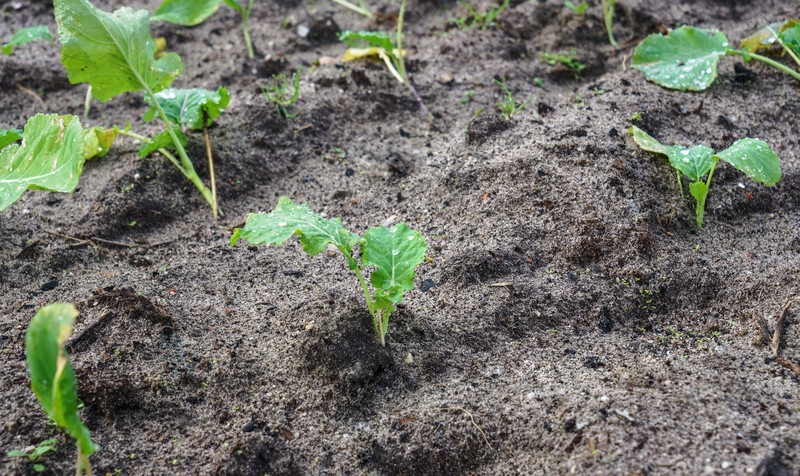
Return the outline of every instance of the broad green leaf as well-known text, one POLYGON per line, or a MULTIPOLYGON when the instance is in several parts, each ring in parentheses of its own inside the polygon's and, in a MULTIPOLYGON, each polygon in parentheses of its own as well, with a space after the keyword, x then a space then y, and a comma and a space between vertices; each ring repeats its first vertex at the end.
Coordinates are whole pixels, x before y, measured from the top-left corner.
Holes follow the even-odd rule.
POLYGON ((282 244, 295 234, 299 235, 303 249, 311 256, 315 256, 324 250, 328 244, 333 244, 347 257, 350 267, 353 268, 352 248, 358 243, 360 237, 350 232, 341 225, 341 220, 337 218, 329 220, 325 219, 309 210, 307 204, 296 205, 288 197, 281 197, 275 209, 268 213, 250 214, 247 219, 245 227, 236 229, 231 240, 233 246, 241 237, 253 245, 266 244, 282 244))
POLYGON ((629 130, 632 135, 635 142, 644 150, 665 155, 669 158, 671 166, 676 169, 694 181, 698 181, 710 171, 714 165, 714 161, 712 157, 714 153, 713 149, 700 145, 690 147, 676 146, 669 146, 662 144, 642 130, 635 126, 631 126, 629 130))
POLYGON ((379 295, 390 301, 397 303, 401 301, 403 292, 414 288, 414 274, 416 266, 424 261, 427 246, 421 234, 411 229, 406 224, 398 224, 391 228, 377 227, 370 229, 366 234, 361 248, 362 252, 362 260, 365 265, 375 267, 370 278, 372 285, 378 290, 385 291, 379 295))
POLYGON ((77 384, 72 366, 64 348, 64 344, 71 333, 73 324, 78 312, 72 304, 56 303, 42 308, 36 313, 28 328, 25 341, 26 357, 31 378, 31 387, 47 415, 76 439, 83 455, 89 456, 97 450, 97 445, 92 441, 89 430, 83 425, 77 412, 78 402, 76 391, 77 384))
POLYGON ((163 0, 151 19, 154 21, 162 21, 184 26, 193 26, 201 23, 213 15, 218 9, 223 0, 163 0))
MULTIPOLYGON (((203 129, 204 112, 209 125, 220 116, 230 101, 230 97, 226 88, 220 87, 216 92, 204 89, 168 89, 155 94, 156 99, 170 121, 179 126, 186 126, 194 130, 199 130, 203 129)), ((157 111, 149 97, 144 98, 151 107, 144 116, 144 120, 151 121, 156 117, 157 111)))
POLYGON ((236 0, 224 0, 225 3, 231 8, 238 12, 238 13, 243 14, 245 10, 245 7, 236 0))
POLYGON ((350 47, 361 47, 366 45, 381 48, 390 54, 393 54, 395 47, 388 34, 381 32, 369 32, 365 31, 359 32, 346 31, 339 34, 339 39, 350 47))
MULTIPOLYGON (((148 142, 142 145, 139 150, 138 155, 143 158, 146 157, 162 148, 167 149, 174 150, 175 146, 170 135, 167 131, 165 131, 155 136, 148 142)), ((186 146, 188 139, 184 133, 176 129, 174 131, 182 146, 186 146)))
POLYGON ((781 39, 787 47, 791 49, 796 55, 800 56, 800 21, 794 21, 797 23, 795 25, 782 31, 780 34, 781 39))
POLYGON ((23 134, 22 144, 12 144, 0 150, 0 212, 21 197, 27 189, 39 189, 60 192, 70 192, 75 188, 84 165, 84 135, 79 119, 74 116, 64 116, 38 114, 27 121, 23 134))
POLYGON ((0 150, 7 146, 22 139, 22 131, 13 128, 8 130, 0 129, 0 150))
POLYGON ((728 148, 716 154, 718 158, 732 165, 750 178, 767 186, 775 185, 781 178, 781 170, 779 158, 767 143, 757 139, 745 138, 737 141, 728 148))
POLYGON ((150 34, 149 12, 145 10, 137 11, 124 7, 111 14, 97 9, 87 0, 54 0, 59 37, 62 44, 62 62, 67 70, 69 79, 72 84, 86 82, 91 83, 93 96, 102 102, 122 93, 143 90, 157 92, 167 88, 183 69, 180 57, 174 53, 169 53, 155 60, 156 42, 150 34))
POLYGON ((100 127, 93 127, 84 130, 84 155, 87 160, 97 157, 104 157, 109 151, 117 135, 117 131, 113 128, 107 129, 100 127))
POLYGON ((702 91, 709 87, 717 77, 717 65, 720 58, 726 54, 729 44, 724 34, 718 31, 685 26, 671 31, 668 35, 652 34, 640 43, 635 49, 631 65, 644 73, 647 79, 663 87, 683 91, 702 91))
POLYGON ((23 28, 14 33, 10 41, 2 46, 2 55, 10 55, 13 53, 14 47, 24 45, 37 40, 52 40, 52 36, 48 27, 44 25, 31 27, 23 28))

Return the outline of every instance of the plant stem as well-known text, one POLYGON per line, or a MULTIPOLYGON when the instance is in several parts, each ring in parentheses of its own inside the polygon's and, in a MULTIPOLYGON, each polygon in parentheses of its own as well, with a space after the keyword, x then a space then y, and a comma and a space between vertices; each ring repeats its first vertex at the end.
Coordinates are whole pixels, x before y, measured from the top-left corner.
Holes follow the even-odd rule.
POLYGON ((779 62, 767 57, 755 53, 751 53, 739 50, 729 49, 726 54, 742 56, 747 61, 754 59, 767 64, 791 76, 800 82, 800 73, 779 62))
POLYGON ((253 6, 254 0, 249 0, 248 6, 242 14, 242 27, 244 39, 246 45, 248 57, 251 59, 254 59, 254 51, 251 40, 248 27, 249 17, 253 6))
POLYGON ((617 48, 617 43, 613 35, 613 20, 615 5, 615 0, 601 0, 601 2, 604 18, 606 29, 608 34, 608 38, 611 45, 615 48, 617 48))
POLYGON ((785 43, 780 37, 781 36, 770 27, 768 25, 767 29, 775 36, 775 38, 783 48, 786 53, 788 53, 797 64, 800 65, 800 58, 792 49, 788 47, 785 43))
POLYGON ((678 169, 678 171, 676 171, 677 180, 679 187, 681 198, 684 199, 685 197, 683 188, 682 183, 681 177, 681 173, 678 169))
POLYGON ((153 105, 157 110, 159 116, 166 127, 169 135, 181 160, 182 170, 184 174, 195 186, 201 193, 208 203, 213 207, 214 201, 210 190, 205 185, 197 174, 183 146, 174 131, 173 125, 169 120, 151 89, 148 88, 144 90, 149 96, 153 105))
MULTIPOLYGON (((188 174, 183 168, 178 160, 167 150, 163 148, 159 148, 158 152, 165 156, 169 160, 188 178, 188 174)), ((150 142, 150 138, 128 131, 119 129, 115 129, 118 134, 127 136, 145 143, 150 142)))
POLYGON ((354 270, 358 278, 362 288, 368 306, 368 310, 371 316, 375 317, 375 313, 374 304, 367 284, 365 280, 361 271, 360 267, 357 266, 354 270))
POLYGON ((336 3, 351 10, 367 17, 368 18, 372 18, 372 13, 367 9, 363 7, 360 7, 346 0, 332 0, 336 3))
POLYGON ((92 88, 91 84, 90 84, 87 89, 84 106, 84 118, 88 118, 90 112, 92 100, 92 88))
POLYGON ((397 27, 396 43, 398 51, 397 53, 398 61, 398 71, 404 82, 408 85, 408 78, 404 60, 404 54, 402 44, 404 17, 406 5, 406 0, 402 0, 398 16, 397 27))
POLYGON ((203 134, 208 162, 210 179, 211 181, 211 190, 213 203, 212 204, 212 209, 215 221, 218 219, 218 206, 216 190, 215 175, 210 140, 207 123, 207 115, 206 111, 203 111, 204 118, 203 121, 203 134))

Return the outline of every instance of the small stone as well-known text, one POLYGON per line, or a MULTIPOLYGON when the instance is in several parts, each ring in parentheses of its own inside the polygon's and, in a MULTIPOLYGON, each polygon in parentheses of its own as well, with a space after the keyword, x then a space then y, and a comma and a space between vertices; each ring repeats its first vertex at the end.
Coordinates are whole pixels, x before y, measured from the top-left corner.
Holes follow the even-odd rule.
POLYGON ((453 82, 454 78, 452 74, 446 72, 441 74, 437 77, 437 81, 443 84, 449 84, 453 82))
POLYGON ((305 330, 308 332, 312 332, 315 327, 314 323, 312 322, 305 324, 305 330))
POLYGON ((610 397, 605 395, 604 395, 600 397, 600 401, 604 403, 606 403, 610 401, 610 397))
POLYGON ((296 29, 298 36, 302 38, 307 38, 310 33, 310 29, 307 25, 303 24, 299 24, 296 29))
POLYGON ((721 465, 721 467, 724 471, 725 470, 729 469, 732 465, 732 463, 728 461, 723 461, 721 465))
POLYGON ((320 66, 324 66, 335 65, 338 61, 337 59, 329 56, 321 56, 318 61, 320 66))
POLYGON ((404 361, 404 363, 408 365, 409 365, 413 364, 414 360, 412 355, 413 354, 409 353, 405 356, 404 361))
POLYGON ((242 427, 242 431, 246 433, 251 432, 257 429, 258 428, 258 424, 256 422, 252 421, 247 423, 242 427))

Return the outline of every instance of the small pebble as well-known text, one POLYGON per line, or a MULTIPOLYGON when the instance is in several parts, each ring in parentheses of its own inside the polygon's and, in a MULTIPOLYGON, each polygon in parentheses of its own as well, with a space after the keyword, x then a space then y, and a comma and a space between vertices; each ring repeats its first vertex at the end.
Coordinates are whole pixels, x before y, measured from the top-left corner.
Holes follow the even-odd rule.
POLYGON ((413 364, 414 361, 413 357, 411 353, 408 353, 404 359, 405 364, 409 365, 413 364))
POLYGON ((440 74, 437 78, 438 82, 442 83, 443 84, 449 84, 453 82, 453 75, 445 72, 445 73, 440 74))
POLYGON ((314 323, 312 322, 305 324, 305 330, 308 332, 312 332, 315 327, 314 323))

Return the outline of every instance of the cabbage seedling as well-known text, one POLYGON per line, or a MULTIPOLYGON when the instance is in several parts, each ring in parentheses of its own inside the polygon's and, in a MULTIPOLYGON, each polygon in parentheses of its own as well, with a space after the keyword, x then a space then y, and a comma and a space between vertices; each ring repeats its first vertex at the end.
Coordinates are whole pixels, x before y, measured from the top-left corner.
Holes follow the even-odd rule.
POLYGON ((77 474, 92 474, 89 458, 99 448, 92 440, 88 428, 82 423, 78 414, 78 400, 76 392, 77 383, 72 366, 64 347, 78 313, 73 304, 56 303, 41 308, 36 314, 28 327, 25 344, 26 358, 31 379, 31 388, 48 416, 77 441, 77 474))
POLYGON ((203 22, 213 15, 223 2, 241 15, 242 29, 249 59, 254 59, 254 52, 249 32, 248 23, 254 0, 163 0, 152 17, 153 21, 162 21, 183 26, 194 26, 203 22))
POLYGON ((690 191, 696 202, 696 223, 698 228, 702 228, 706 200, 715 168, 720 160, 728 163, 752 179, 767 186, 775 185, 781 178, 780 162, 774 151, 762 140, 750 138, 740 139, 723 151, 716 153, 709 147, 698 145, 687 147, 677 145, 669 146, 662 144, 638 127, 631 126, 629 131, 637 145, 647 151, 665 155, 669 158, 670 165, 677 170, 679 184, 681 188, 680 173, 691 179, 690 191))
POLYGON ((13 52, 15 47, 27 44, 37 40, 52 40, 52 36, 50 32, 49 27, 43 25, 31 27, 23 28, 14 33, 10 41, 4 44, 1 50, 3 55, 11 55, 13 52))
POLYGON ((214 203, 212 191, 208 189, 198 175, 178 136, 177 130, 155 98, 155 94, 169 87, 172 82, 184 69, 179 55, 168 52, 156 60, 156 42, 150 34, 149 13, 145 10, 135 11, 124 6, 112 14, 97 9, 87 0, 54 0, 55 17, 58 24, 58 32, 62 45, 62 62, 67 71, 70 82, 74 84, 88 82, 92 88, 92 95, 103 102, 126 92, 143 92, 155 109, 166 127, 166 133, 180 159, 171 161, 195 186, 213 209, 214 203))
POLYGON ((243 229, 237 228, 231 239, 231 247, 241 238, 252 244, 283 244, 294 235, 298 234, 303 249, 311 256, 319 255, 331 243, 346 257, 349 267, 356 275, 363 292, 381 345, 385 345, 385 337, 388 331, 389 318, 403 298, 403 293, 414 288, 415 268, 424 261, 427 248, 422 235, 401 223, 388 228, 383 226, 372 228, 362 237, 347 230, 338 218, 327 220, 312 212, 306 204, 298 205, 286 197, 281 197, 276 207, 271 213, 250 214, 243 229), (369 278, 375 293, 371 292, 363 274, 369 267, 374 268, 369 278), (360 250, 360 260, 355 256, 354 249, 357 244, 360 250))
POLYGON ((614 37, 613 32, 613 20, 615 8, 615 0, 601 0, 601 5, 603 12, 605 26, 610 44, 615 48, 617 48, 617 43, 614 37))
POLYGON ((642 71, 647 79, 665 88, 683 91, 704 91, 716 80, 718 63, 723 56, 730 55, 741 56, 746 61, 755 60, 763 62, 799 80, 800 73, 779 62, 756 53, 746 46, 742 49, 731 48, 725 35, 721 31, 684 26, 671 31, 666 35, 652 34, 643 40, 635 49, 631 64, 633 68, 642 71))

